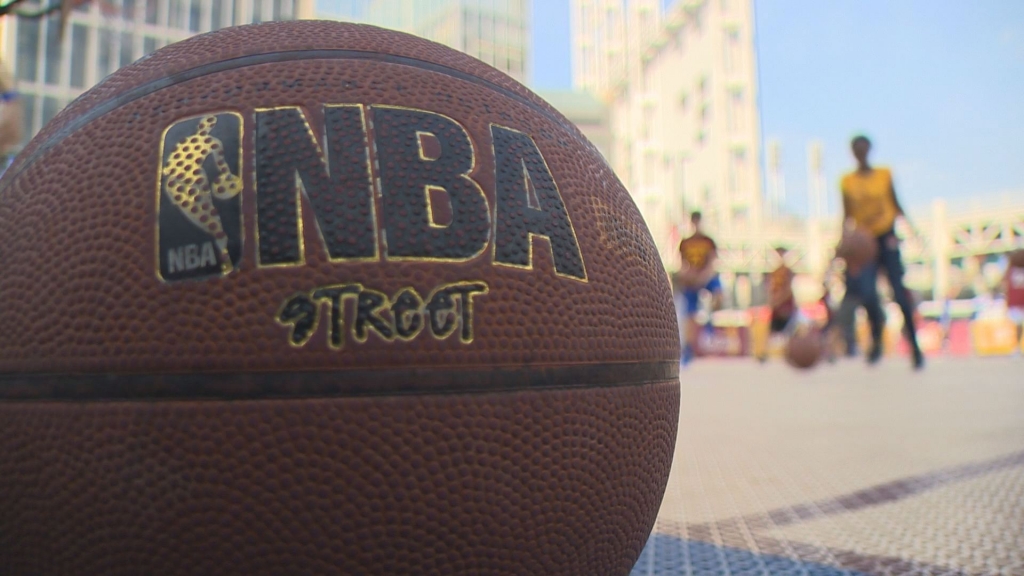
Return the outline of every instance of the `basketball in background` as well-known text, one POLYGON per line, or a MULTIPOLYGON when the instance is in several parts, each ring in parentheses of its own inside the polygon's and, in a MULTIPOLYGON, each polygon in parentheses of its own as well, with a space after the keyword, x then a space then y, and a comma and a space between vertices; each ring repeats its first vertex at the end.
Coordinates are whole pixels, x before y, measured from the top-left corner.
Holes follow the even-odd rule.
POLYGON ((877 259, 878 255, 878 240, 866 230, 859 228, 844 229, 840 243, 836 250, 836 256, 844 259, 850 273, 855 275, 861 271, 865 265, 877 259))
POLYGON ((800 327, 788 339, 785 350, 785 358, 791 366, 801 369, 808 369, 817 365, 821 358, 823 351, 822 335, 818 330, 808 327, 800 327))
POLYGON ((678 333, 667 277, 640 213, 601 155, 570 122, 523 86, 477 60, 423 39, 372 27, 309 21, 269 23, 217 31, 174 44, 115 73, 67 107, 26 147, 0 181, 0 565, 4 574, 629 574, 653 526, 671 465, 678 412, 678 333))

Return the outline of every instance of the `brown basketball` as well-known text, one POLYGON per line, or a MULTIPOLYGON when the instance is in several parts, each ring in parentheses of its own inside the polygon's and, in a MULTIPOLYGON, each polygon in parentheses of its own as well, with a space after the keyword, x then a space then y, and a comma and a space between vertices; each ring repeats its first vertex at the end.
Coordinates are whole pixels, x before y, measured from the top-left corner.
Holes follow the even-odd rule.
POLYGON ((801 369, 807 369, 815 366, 821 358, 823 351, 822 338, 819 331, 811 329, 798 329, 790 336, 785 349, 785 358, 790 365, 801 369))
POLYGON ((854 274, 858 273, 866 264, 878 258, 878 240, 869 232, 860 228, 852 229, 844 229, 840 243, 836 250, 836 256, 845 259, 848 270, 854 274))
POLYGON ((1015 267, 1024 267, 1024 249, 1017 249, 1010 252, 1008 256, 1009 264, 1015 267))
POLYGON ((628 574, 653 525, 670 469, 678 411, 678 333, 666 274, 636 206, 599 153, 570 122, 520 84, 468 56, 414 37, 370 27, 321 22, 287 22, 228 29, 178 43, 117 72, 62 111, 26 148, 0 181, 0 560, 4 574, 628 574))

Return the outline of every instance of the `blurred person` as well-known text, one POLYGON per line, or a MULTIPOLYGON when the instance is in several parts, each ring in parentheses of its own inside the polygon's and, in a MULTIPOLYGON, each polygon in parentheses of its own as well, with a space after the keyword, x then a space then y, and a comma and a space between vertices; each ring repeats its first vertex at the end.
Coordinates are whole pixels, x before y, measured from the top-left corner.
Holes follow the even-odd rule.
MULTIPOLYGON (((1022 337, 1024 337, 1024 261, 1024 256, 1020 260, 1016 259, 1011 255, 1007 263, 1007 268, 1002 281, 1006 302, 1008 318, 1015 324, 1017 331, 1017 353, 1021 352, 1020 346, 1022 337)), ((1020 253, 1024 255, 1024 250, 1020 253)))
POLYGON ((948 350, 950 343, 950 335, 952 324, 952 300, 957 296, 957 291, 950 286, 942 301, 942 305, 938 320, 942 336, 941 349, 944 353, 948 350))
POLYGON ((23 130, 23 105, 21 97, 17 91, 13 77, 5 65, 0 61, 0 175, 4 172, 13 160, 15 150, 22 140, 23 130))
POLYGON ((767 358, 767 350, 778 344, 778 340, 786 338, 791 334, 797 323, 798 312, 792 287, 792 283, 796 273, 787 265, 785 258, 788 252, 785 247, 779 246, 774 249, 779 260, 779 266, 767 275, 768 301, 770 312, 768 344, 758 360, 764 362, 767 358))
POLYGON ((856 357, 859 353, 859 345, 857 340, 856 327, 857 319, 856 314, 857 310, 862 304, 859 297, 853 294, 849 288, 849 282, 847 289, 836 313, 836 322, 841 334, 845 349, 845 353, 847 357, 856 357))
POLYGON ((681 267, 677 277, 681 290, 686 318, 685 322, 684 341, 681 363, 686 366, 693 357, 700 328, 695 317, 700 305, 700 293, 705 290, 710 291, 712 298, 712 310, 717 310, 721 307, 723 296, 723 289, 719 278, 715 270, 715 262, 717 258, 717 246, 713 239, 705 234, 701 225, 702 213, 695 210, 690 217, 694 233, 680 242, 679 251, 681 258, 681 267))
MULTIPOLYGON (((844 355, 851 358, 857 356, 859 352, 856 330, 856 313, 861 304, 860 297, 849 290, 849 279, 851 275, 848 268, 842 280, 847 287, 831 321, 833 330, 837 330, 842 343, 844 355)), ((843 259, 833 254, 827 273, 839 273, 835 266, 843 259)))
MULTIPOLYGON (((825 321, 821 331, 825 347, 826 358, 831 363, 836 361, 837 338, 846 336, 836 331, 838 326, 835 302, 832 293, 831 281, 834 277, 836 260, 834 257, 825 271, 822 284, 822 294, 820 301, 825 313, 825 321)), ((848 352, 848 344, 844 342, 844 350, 848 352)))
POLYGON ((894 230, 897 217, 907 218, 897 199, 890 169, 882 167, 872 167, 867 159, 872 145, 868 138, 862 135, 851 140, 851 148, 858 165, 856 170, 844 176, 841 184, 845 226, 862 228, 875 235, 879 247, 877 261, 868 263, 857 275, 847 275, 847 293, 859 300, 866 310, 871 330, 872 343, 866 359, 871 363, 876 363, 882 355, 882 338, 885 322, 877 285, 879 268, 883 269, 892 288, 894 298, 904 316, 904 332, 911 346, 913 368, 919 369, 924 367, 924 357, 917 342, 914 309, 909 292, 903 284, 904 270, 899 251, 899 242, 894 230))

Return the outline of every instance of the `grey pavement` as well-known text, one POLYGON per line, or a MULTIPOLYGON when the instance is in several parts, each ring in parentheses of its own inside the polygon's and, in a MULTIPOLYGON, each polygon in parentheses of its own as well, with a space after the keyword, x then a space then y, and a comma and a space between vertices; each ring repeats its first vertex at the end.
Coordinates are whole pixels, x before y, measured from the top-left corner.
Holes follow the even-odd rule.
POLYGON ((994 574, 1024 576, 1024 357, 959 359, 933 358, 923 372, 913 372, 905 358, 888 358, 873 368, 851 359, 801 372, 777 361, 762 366, 751 360, 700 360, 683 370, 679 434, 672 473, 655 530, 632 575, 865 574, 994 574))

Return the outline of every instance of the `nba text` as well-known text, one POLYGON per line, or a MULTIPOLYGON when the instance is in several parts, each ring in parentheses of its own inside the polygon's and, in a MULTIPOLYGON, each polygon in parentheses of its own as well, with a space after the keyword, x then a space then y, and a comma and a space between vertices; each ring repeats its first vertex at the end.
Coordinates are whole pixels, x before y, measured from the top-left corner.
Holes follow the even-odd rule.
POLYGON ((536 142, 526 133, 492 123, 472 137, 468 129, 450 117, 430 111, 384 105, 324 104, 318 109, 287 106, 254 110, 252 118, 226 111, 179 120, 164 132, 157 197, 157 272, 162 281, 224 277, 242 266, 246 230, 253 230, 252 261, 256 268, 306 265, 307 251, 314 250, 333 263, 392 261, 464 262, 484 257, 494 265, 533 270, 535 242, 548 247, 554 274, 586 283, 587 276, 577 237, 557 184, 536 142), (251 221, 243 224, 244 204, 252 202, 251 221), (251 122, 252 141, 241 137, 251 122))
POLYGON ((190 244, 173 248, 168 250, 167 259, 167 267, 170 273, 182 271, 189 271, 208 266, 215 265, 218 263, 215 250, 212 242, 205 242, 201 244, 190 244))

